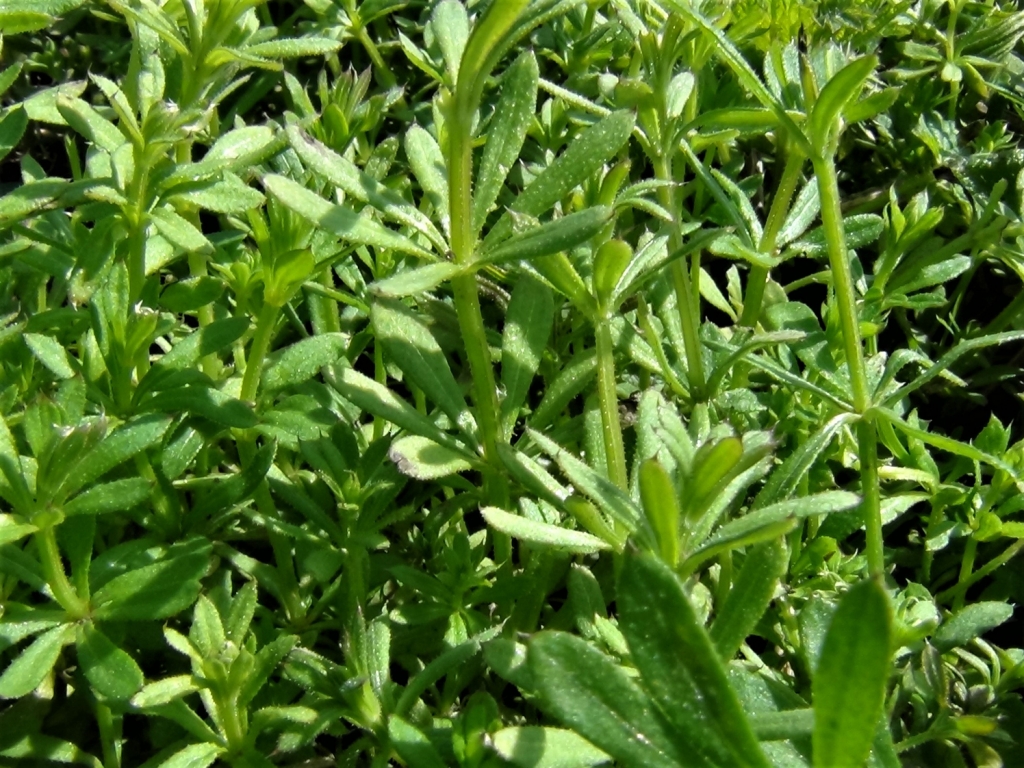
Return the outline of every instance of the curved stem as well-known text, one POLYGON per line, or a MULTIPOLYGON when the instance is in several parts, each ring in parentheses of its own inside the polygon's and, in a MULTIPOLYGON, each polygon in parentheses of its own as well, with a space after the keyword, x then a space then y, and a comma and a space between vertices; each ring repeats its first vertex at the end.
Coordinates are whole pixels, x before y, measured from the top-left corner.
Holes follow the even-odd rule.
MULTIPOLYGON (((846 359, 850 374, 854 410, 863 416, 870 407, 870 392, 868 387, 855 291, 845 241, 836 171, 833 156, 813 159, 821 201, 821 213, 834 289, 834 296, 839 311, 846 359)), ((884 570, 884 559, 878 471, 877 438, 875 426, 869 418, 862 418, 858 425, 858 442, 861 470, 862 512, 866 529, 868 565, 872 577, 882 577, 884 570)))
MULTIPOLYGON (((793 197, 800 178, 805 157, 797 150, 793 148, 788 154, 758 247, 760 253, 771 256, 775 253, 778 235, 789 212, 793 197)), ((740 324, 747 327, 753 327, 756 323, 761 311, 763 296, 769 273, 765 267, 753 266, 750 271, 740 324)))
POLYGON ((88 605, 79 596, 69 581, 65 572, 62 559, 57 544, 54 525, 47 525, 34 534, 45 578, 56 600, 74 621, 88 616, 88 605))
MULTIPOLYGON (((693 285, 684 260, 674 260, 670 267, 683 334, 684 350, 687 362, 687 378, 694 401, 703 400, 706 381, 701 354, 701 348, 698 331, 699 325, 699 314, 697 303, 693 299, 694 294, 693 285)), ((678 205, 674 185, 661 187, 658 192, 659 201, 674 218, 669 240, 669 252, 679 249, 682 245, 677 212, 678 205)), ((674 182, 670 158, 663 154, 654 160, 655 177, 663 181, 674 182)))
POLYGON ((256 329, 251 347, 246 362, 240 394, 240 399, 244 401, 255 401, 260 381, 262 366, 269 348, 275 325, 280 311, 279 307, 268 302, 263 305, 258 318, 256 329))
POLYGON ((613 346, 609 324, 606 319, 595 324, 595 333, 597 361, 598 394, 602 424, 602 435, 605 448, 608 476, 622 490, 628 490, 628 477, 619 414, 613 346))

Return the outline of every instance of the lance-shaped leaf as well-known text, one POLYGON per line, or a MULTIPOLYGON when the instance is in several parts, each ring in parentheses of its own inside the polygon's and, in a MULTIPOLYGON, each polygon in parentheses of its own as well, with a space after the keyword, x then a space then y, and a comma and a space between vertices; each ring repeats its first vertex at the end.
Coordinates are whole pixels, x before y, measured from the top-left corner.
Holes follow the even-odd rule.
POLYGON ((641 675, 642 684, 672 727, 670 733, 681 753, 687 755, 687 765, 721 768, 768 768, 769 764, 761 750, 737 698, 730 686, 723 665, 684 591, 682 583, 669 567, 649 553, 628 556, 622 571, 617 597, 620 614, 620 626, 630 649, 631 656, 641 675))
POLYGON ((442 431, 435 423, 397 396, 388 388, 348 367, 336 377, 333 384, 344 397, 362 410, 386 420, 399 427, 412 433, 425 436, 436 442, 451 448, 459 447, 453 438, 442 431))
POLYGON ((75 493, 123 462, 160 441, 171 420, 165 416, 147 415, 117 429, 96 445, 71 469, 59 492, 65 498, 75 493))
POLYGON ((536 726, 506 727, 493 735, 494 750, 503 758, 519 768, 586 768, 607 764, 610 760, 609 756, 572 731, 557 728, 536 726))
POLYGON ((446 356, 426 326, 411 312, 401 304, 383 300, 375 303, 371 310, 371 317, 377 340, 382 343, 391 360, 455 423, 469 434, 473 433, 472 419, 462 392, 451 371, 446 356))
POLYGON ((603 540, 588 533, 563 528, 558 526, 529 519, 525 517, 509 513, 494 507, 485 507, 480 510, 483 517, 492 528, 519 540, 541 548, 573 553, 588 554, 611 549, 610 545, 603 540))
POLYGON ((204 540, 195 540, 178 546, 174 554, 165 560, 130 571, 114 578, 95 593, 92 602, 94 618, 98 620, 124 621, 155 620, 166 618, 186 608, 193 603, 200 591, 200 580, 205 573, 209 562, 210 544, 204 540))
POLYGON ((502 343, 501 382, 506 394, 501 404, 501 422, 506 435, 510 435, 531 386, 552 330, 554 318, 554 300, 551 290, 542 283, 526 274, 516 285, 507 310, 502 343))
POLYGON ((465 265, 444 261, 409 269, 404 269, 389 277, 372 284, 369 289, 376 295, 387 298, 400 298, 430 291, 460 275, 472 269, 472 265, 465 265))
POLYGON ((877 65, 877 58, 873 56, 866 56, 855 60, 846 66, 828 81, 816 99, 808 119, 807 128, 807 136, 817 152, 821 154, 831 151, 828 147, 836 121, 846 106, 859 95, 867 78, 871 75, 877 65))
POLYGON ((586 242, 601 232, 612 219, 613 210, 605 206, 593 206, 546 223, 509 238, 493 249, 484 251, 478 258, 481 263, 494 264, 512 260, 521 260, 530 261, 561 252, 570 250, 586 242))
POLYGON ((860 768, 868 757, 883 708, 890 667, 891 619, 888 598, 882 586, 873 579, 856 584, 842 599, 827 632, 812 683, 814 713, 813 764, 816 768, 860 768))
POLYGON ((844 491, 830 491, 781 502, 750 512, 738 519, 721 526, 710 538, 692 552, 681 567, 680 571, 687 574, 691 573, 702 563, 711 557, 734 548, 772 539, 791 530, 799 519, 813 515, 847 512, 857 507, 862 499, 856 494, 844 491))
POLYGON ((518 158, 530 123, 534 117, 537 97, 539 72, 536 58, 530 50, 518 57, 502 78, 501 95, 491 121, 476 181, 473 204, 473 230, 479 232, 488 214, 493 208, 507 175, 518 158))
MULTIPOLYGON (((532 216, 540 216, 585 180, 589 178, 620 150, 627 141, 634 127, 633 114, 626 112, 613 112, 582 133, 553 163, 542 171, 513 202, 511 210, 517 213, 532 216)), ((513 233, 513 223, 511 215, 505 215, 496 225, 484 240, 485 248, 493 246, 513 233)))
POLYGON ((443 237, 428 217, 395 192, 361 170, 353 163, 317 141, 303 134, 298 126, 292 125, 286 131, 291 145, 302 161, 312 170, 326 179, 340 189, 349 197, 370 205, 385 217, 416 229, 429 239, 434 247, 442 251, 447 248, 443 237))
POLYGON ((436 443, 425 437, 418 435, 407 435, 395 441, 389 451, 389 456, 403 474, 421 480, 432 480, 452 475, 473 468, 467 454, 436 443))
POLYGON ((94 690, 106 698, 120 701, 129 699, 142 688, 144 681, 143 673, 132 657, 116 645, 103 633, 92 624, 88 623, 82 627, 77 645, 79 664, 94 690))
POLYGON ((315 375, 320 369, 337 362, 346 351, 349 341, 345 334, 337 333, 326 333, 300 340, 281 350, 272 357, 262 374, 261 383, 263 391, 272 391, 304 382, 315 375))
POLYGON ((40 684, 56 663, 62 647, 73 640, 75 629, 74 625, 63 624, 53 628, 40 635, 13 660, 0 675, 0 699, 20 698, 30 693, 40 684))
POLYGON ((422 248, 405 236, 389 230, 367 216, 357 214, 344 206, 333 205, 297 183, 282 176, 268 175, 262 183, 271 194, 294 212, 351 243, 361 245, 369 245, 383 249, 406 253, 431 261, 436 260, 434 254, 422 248))
POLYGON ((582 639, 562 632, 542 632, 531 640, 527 653, 529 676, 536 686, 541 708, 627 768, 676 768, 687 764, 677 752, 669 732, 670 726, 659 716, 651 699, 620 666, 582 639))
POLYGON ((780 578, 784 575, 788 564, 788 552, 781 539, 763 543, 749 549, 741 570, 711 628, 710 636, 722 660, 727 661, 733 658, 768 607, 780 578))
POLYGON ((435 139, 424 129, 418 125, 414 125, 406 132, 404 146, 412 171, 434 209, 441 219, 443 228, 449 231, 449 194, 445 159, 435 139))

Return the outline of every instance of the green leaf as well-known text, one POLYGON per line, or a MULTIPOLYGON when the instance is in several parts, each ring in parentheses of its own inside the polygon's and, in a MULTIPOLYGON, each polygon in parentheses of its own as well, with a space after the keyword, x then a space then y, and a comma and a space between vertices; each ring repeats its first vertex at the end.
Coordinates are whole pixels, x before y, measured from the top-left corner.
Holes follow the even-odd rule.
POLYGON ((421 480, 433 480, 473 469, 466 454, 438 444, 425 437, 417 435, 411 435, 400 438, 393 443, 389 451, 389 456, 403 474, 421 480))
POLYGON ((738 519, 721 526, 709 539, 690 553, 680 570, 685 573, 692 573, 702 562, 724 551, 749 544, 773 539, 791 529, 800 518, 816 515, 851 511, 860 505, 860 497, 856 494, 844 491, 829 491, 777 503, 748 513, 738 519))
POLYGON ((255 426, 258 422, 256 415, 247 404, 212 387, 201 385, 177 387, 160 391, 144 401, 140 410, 161 412, 171 414, 186 412, 201 416, 215 423, 234 428, 245 429, 255 426))
POLYGON ((588 497, 606 513, 631 531, 636 531, 643 518, 640 510, 629 496, 604 476, 598 473, 556 443, 537 431, 529 428, 528 433, 533 441, 546 453, 554 459, 570 482, 582 493, 588 497))
POLYGON ((570 530, 546 523, 536 521, 492 507, 483 507, 480 511, 487 523, 496 530, 542 549, 547 549, 580 554, 591 554, 599 551, 611 549, 610 545, 601 539, 585 532, 570 530))
POLYGON ((0 232, 4 231, 16 224, 20 223, 39 211, 53 207, 61 196, 69 187, 69 182, 59 179, 44 179, 36 181, 31 181, 20 186, 0 198, 0 232))
POLYGON ((215 762, 224 749, 217 744, 207 743, 189 745, 161 763, 158 768, 207 768, 215 762))
POLYGON ((456 0, 443 0, 435 6, 429 22, 429 26, 439 47, 452 83, 457 83, 461 57, 464 51, 469 34, 469 19, 464 5, 456 0))
POLYGON ((627 768, 678 768, 689 763, 675 751, 667 723, 654 711, 654 704, 622 668, 582 639, 565 633, 545 631, 535 635, 528 645, 527 660, 530 677, 536 685, 540 707, 627 768))
POLYGON ((24 519, 14 515, 0 513, 0 546, 15 542, 38 530, 36 526, 24 522, 20 522, 24 519))
POLYGON ((932 639, 937 649, 943 652, 967 645, 970 641, 981 636, 986 632, 1010 620, 1014 610, 1012 606, 1005 603, 990 601, 982 601, 963 607, 942 623, 932 639))
POLYGON ((475 111, 480 98, 485 80, 493 69, 502 51, 501 44, 513 27, 516 21, 530 0, 505 0, 504 2, 491 4, 480 19, 475 23, 464 49, 459 68, 459 77, 456 89, 455 104, 455 119, 472 120, 471 110, 475 111))
POLYGON ((70 471, 59 492, 66 498, 77 493, 80 489, 98 479, 123 462, 154 445, 161 439, 170 423, 170 418, 157 415, 141 417, 115 430, 89 451, 70 471))
POLYGON ((813 735, 813 765, 817 768, 860 768, 868 757, 883 710, 886 687, 890 671, 891 615, 885 589, 873 579, 856 584, 843 597, 828 629, 812 684, 815 725, 813 735))
POLYGON ((388 388, 352 369, 345 369, 335 378, 334 385, 343 396, 362 410, 384 419, 409 432, 425 436, 436 442, 451 448, 458 448, 457 443, 440 429, 435 423, 397 396, 388 388))
POLYGON ((72 641, 76 629, 73 625, 64 624, 53 628, 40 635, 11 662, 0 676, 0 698, 11 699, 23 697, 34 691, 48 674, 56 662, 64 645, 72 641))
POLYGON ((140 692, 133 697, 131 701, 132 706, 139 709, 145 709, 165 705, 201 689, 191 674, 168 677, 145 685, 140 692))
MULTIPOLYGON (((0 160, 7 156, 20 142, 28 124, 28 116, 26 110, 20 105, 16 105, 6 113, 0 121, 0 160)), ((5 74, 15 67, 11 67, 4 71, 5 74)), ((3 89, 0 89, 1 94, 3 89)))
POLYGON ((225 171, 220 179, 211 179, 176 191, 168 199, 172 202, 190 204, 217 213, 239 215, 262 205, 266 199, 263 194, 246 184, 236 174, 225 171))
POLYGON ((401 270, 392 276, 372 284, 369 289, 376 295, 386 298, 398 298, 415 295, 435 289, 440 285, 451 280, 459 275, 467 273, 468 269, 465 265, 444 261, 413 268, 401 270))
POLYGON ((144 683, 143 673, 132 657, 116 645, 104 634, 91 623, 87 623, 83 626, 77 645, 79 666, 94 689, 105 698, 118 701, 129 699, 141 689, 144 683))
POLYGON ((144 478, 134 477, 95 485, 63 505, 63 511, 66 516, 105 514, 105 513, 126 511, 150 497, 152 490, 152 484, 144 478))
POLYGON ((734 657, 747 637, 752 632, 771 602, 779 579, 785 575, 788 564, 788 552, 781 540, 773 540, 749 549, 738 577, 729 592, 710 629, 710 636, 722 660, 729 661, 734 657))
POLYGON ((58 95, 55 106, 67 122, 73 129, 98 147, 108 152, 112 153, 127 141, 124 135, 110 122, 104 118, 90 105, 81 99, 70 97, 66 95, 58 95))
POLYGON ((175 313, 184 313, 193 312, 219 299, 224 291, 224 283, 218 279, 207 276, 200 276, 174 282, 167 286, 161 293, 159 300, 161 306, 175 313))
POLYGON ((307 58, 318 58, 326 56, 342 48, 343 42, 325 37, 316 37, 308 36, 299 38, 278 38, 246 46, 241 50, 246 54, 268 59, 307 58))
POLYGON ((542 283, 527 274, 520 278, 513 290, 506 314, 502 343, 501 372, 501 383, 505 393, 501 406, 501 421, 505 435, 511 434, 535 377, 552 330, 554 319, 554 300, 551 290, 542 283))
POLYGON ((130 571, 114 578, 95 593, 92 603, 94 618, 98 620, 125 621, 157 620, 167 618, 189 607, 198 596, 201 586, 200 581, 209 565, 210 543, 201 539, 196 539, 179 547, 183 552, 160 562, 130 571))
POLYGON ((24 333, 23 337, 26 344, 38 360, 57 377, 61 379, 69 379, 75 375, 75 371, 65 350, 58 341, 51 337, 33 333, 24 333))
POLYGON ((446 768, 446 764, 430 741, 420 730, 398 715, 391 715, 388 721, 388 734, 391 745, 405 763, 416 768, 446 768))
MULTIPOLYGON (((43 760, 45 765, 62 764, 70 764, 88 766, 88 768, 103 768, 101 761, 71 742, 37 733, 32 733, 0 748, 0 758, 7 758, 15 761, 12 765, 16 766, 37 764, 43 760)), ((4 22, 0 17, 0 27, 4 22)))
POLYGON ((404 146, 411 169, 446 231, 449 229, 449 207, 448 198, 449 194, 445 159, 435 139, 423 128, 415 124, 405 133, 404 146))
POLYGON ((492 249, 483 251, 477 258, 481 264, 496 264, 513 260, 531 261, 575 248, 599 234, 613 219, 613 209, 603 206, 595 206, 556 219, 513 236, 492 249))
POLYGON ((784 105, 774 97, 723 31, 705 17, 695 8, 683 0, 665 0, 665 4, 714 40, 714 50, 716 55, 726 63, 747 90, 766 107, 772 111, 778 121, 784 128, 788 137, 797 143, 806 154, 810 154, 812 150, 807 138, 786 111, 784 105))
POLYGON ((273 463, 277 448, 276 442, 271 441, 260 448, 242 470, 226 479, 218 479, 212 491, 193 503, 188 515, 188 520, 197 523, 214 518, 226 513, 235 505, 251 497, 264 479, 273 463))
POLYGON ((640 466, 639 475, 640 495, 644 511, 658 540, 658 550, 663 560, 674 568, 678 562, 680 531, 679 527, 680 515, 678 504, 677 493, 668 474, 656 458, 645 460, 640 466))
POLYGON ((503 758, 518 768, 589 768, 609 762, 611 758, 606 754, 572 731, 557 728, 536 726, 506 727, 493 734, 492 741, 495 751, 503 758))
POLYGON ((337 362, 345 353, 348 347, 349 339, 344 333, 325 333, 300 340, 277 352, 270 359, 261 377, 262 390, 269 392, 302 383, 313 377, 323 368, 337 362))
POLYGON ((186 252, 212 252, 215 248, 197 227, 168 207, 156 207, 148 213, 159 233, 171 243, 186 252))
POLYGON ((372 206, 386 218, 414 228, 427 237, 435 248, 443 253, 447 248, 444 239, 429 218, 395 192, 361 170, 353 163, 322 144, 303 134, 296 125, 288 126, 287 133, 291 146, 307 166, 343 191, 349 197, 372 206))
POLYGON ((643 687, 647 690, 672 728, 670 732, 680 753, 687 756, 686 764, 719 768, 769 766, 726 676, 725 669, 683 589, 683 585, 669 567, 649 554, 628 555, 620 579, 617 595, 621 629, 629 646, 632 659, 640 672, 643 687))
POLYGON ((333 205, 295 182, 282 176, 269 175, 262 180, 267 191, 294 212, 351 243, 359 245, 370 245, 378 248, 406 253, 431 261, 437 259, 434 255, 417 245, 409 238, 387 229, 367 216, 358 214, 343 206, 333 205))
POLYGON ((420 319, 404 306, 395 302, 382 300, 374 303, 371 309, 371 318, 376 338, 383 346, 391 360, 455 423, 471 436, 474 432, 472 420, 463 394, 451 371, 447 358, 435 339, 420 319))
POLYGON ((866 56, 855 60, 847 65, 828 81, 819 94, 809 115, 807 125, 807 135, 817 154, 832 153, 829 144, 836 121, 848 103, 858 97, 867 79, 873 72, 879 61, 873 56, 866 56))
MULTIPOLYGON (((614 112, 587 129, 560 155, 531 182, 511 205, 511 211, 536 217, 543 214, 575 188, 593 175, 610 159, 617 153, 628 140, 634 126, 634 116, 628 112, 614 112)), ((513 233, 512 217, 506 213, 484 240, 485 248, 493 246, 513 233)))
POLYGON ((509 172, 518 158, 530 124, 535 114, 538 86, 539 71, 536 59, 532 51, 526 51, 518 57, 505 73, 502 79, 501 94, 486 134, 486 142, 476 179, 473 203, 473 232, 479 232, 490 212, 494 209, 496 201, 509 172))

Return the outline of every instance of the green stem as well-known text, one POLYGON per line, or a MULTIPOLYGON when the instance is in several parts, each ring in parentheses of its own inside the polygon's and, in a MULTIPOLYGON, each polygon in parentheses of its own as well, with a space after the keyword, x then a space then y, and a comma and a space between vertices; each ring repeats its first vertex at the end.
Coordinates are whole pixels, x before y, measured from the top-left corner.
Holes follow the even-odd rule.
POLYGON ((884 556, 880 502, 880 488, 879 484, 876 425, 871 421, 862 419, 857 430, 861 476, 861 491, 863 498, 862 506, 865 523, 867 559, 872 576, 881 576, 884 571, 884 556))
MULTIPOLYGON (((794 148, 788 152, 786 160, 758 247, 759 253, 774 256, 778 235, 788 214, 797 185, 801 177, 804 160, 803 154, 794 148)), ((766 285, 769 273, 765 267, 753 266, 751 269, 740 324, 747 327, 754 327, 760 314, 766 285)))
POLYGON ((951 598, 961 598, 970 587, 1004 565, 1024 549, 1024 539, 1020 539, 1010 546, 999 555, 965 578, 960 580, 957 585, 936 595, 936 601, 941 603, 951 598))
MULTIPOLYGON (((456 312, 474 384, 474 398, 485 458, 492 466, 498 466, 497 445, 502 438, 499 418, 500 408, 475 276, 471 273, 458 276, 452 280, 456 312)), ((452 133, 449 140, 449 192, 452 254, 455 263, 468 264, 473 261, 475 246, 472 225, 472 194, 471 190, 472 154, 470 127, 475 106, 461 105, 453 113, 452 133)))
MULTIPOLYGON (((821 203, 821 215, 827 246, 835 297, 839 311, 846 358, 853 391, 853 404, 856 412, 862 415, 870 408, 870 391, 868 387, 854 286, 845 242, 836 170, 833 157, 829 156, 813 159, 821 203)), ((865 522, 869 571, 873 577, 881 577, 884 571, 876 431, 874 425, 869 419, 862 419, 858 426, 858 439, 861 469, 862 513, 865 522)))
POLYGON ((821 202, 821 215, 826 241, 835 297, 839 310, 845 353, 850 375, 855 410, 862 414, 871 406, 865 368, 854 284, 846 247, 836 170, 833 157, 829 156, 813 160, 821 202))
POLYGON ((280 312, 280 308, 266 301, 261 309, 249 354, 247 357, 240 394, 240 399, 244 401, 255 401, 260 381, 262 365, 268 352, 274 329, 280 312))
POLYGON ((55 529, 53 525, 46 525, 35 534, 35 538, 45 578, 56 600, 74 621, 85 618, 89 611, 88 605, 80 598, 68 579, 66 575, 56 539, 55 529))
MULTIPOLYGON (((964 585, 970 581, 976 559, 978 542, 976 538, 971 536, 966 543, 958 579, 958 586, 964 585)), ((966 588, 964 588, 955 595, 953 608, 956 609, 962 608, 965 600, 966 588)))
POLYGON ((597 365, 598 393, 602 425, 602 435, 606 454, 608 477, 622 490, 628 490, 628 479, 623 441, 620 423, 615 371, 613 343, 609 324, 607 318, 595 323, 597 365))
POLYGON ((497 447, 501 433, 499 421, 500 406, 498 401, 493 369, 475 279, 472 274, 458 276, 453 279, 453 286, 456 311, 474 385, 474 400, 486 461, 494 466, 498 465, 497 447))
MULTIPOLYGON (((678 259, 671 264, 670 272, 675 290, 678 310, 683 334, 684 350, 687 361, 687 376, 694 401, 703 400, 706 381, 704 372, 698 331, 699 325, 699 314, 693 298, 693 286, 684 260, 678 259)), ((677 203, 675 187, 674 185, 660 188, 658 194, 661 205, 666 208, 673 217, 673 224, 670 232, 669 245, 670 252, 677 250, 682 246, 682 242, 677 213, 677 203)), ((654 160, 655 175, 659 180, 674 182, 670 158, 663 154, 654 160)))

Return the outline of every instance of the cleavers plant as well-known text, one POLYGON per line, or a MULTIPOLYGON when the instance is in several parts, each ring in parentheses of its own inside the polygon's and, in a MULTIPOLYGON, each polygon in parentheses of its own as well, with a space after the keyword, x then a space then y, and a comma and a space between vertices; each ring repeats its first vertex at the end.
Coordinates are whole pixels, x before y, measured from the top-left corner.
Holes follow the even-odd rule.
POLYGON ((552 767, 992 768, 1024 764, 1024 657, 1015 607, 1024 597, 1024 442, 1020 433, 1020 342, 1024 340, 1024 158, 1017 140, 1024 108, 1024 15, 1013 2, 757 0, 7 0, 0 8, 0 765, 113 768, 552 767))

